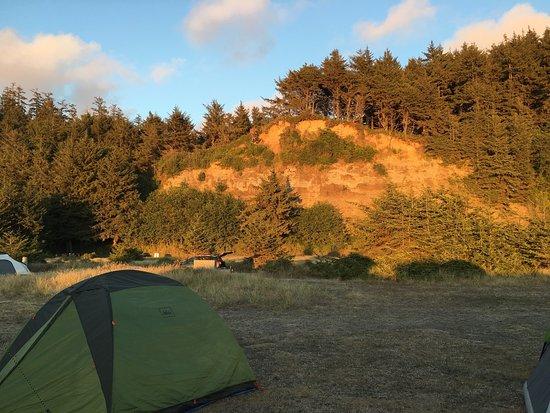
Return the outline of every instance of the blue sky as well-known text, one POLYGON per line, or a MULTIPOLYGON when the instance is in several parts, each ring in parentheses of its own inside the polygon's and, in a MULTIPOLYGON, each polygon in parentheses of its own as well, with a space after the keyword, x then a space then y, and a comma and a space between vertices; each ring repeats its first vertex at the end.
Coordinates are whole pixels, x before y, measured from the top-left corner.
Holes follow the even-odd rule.
POLYGON ((241 100, 250 104, 275 93, 274 79, 306 62, 318 64, 335 47, 347 55, 368 45, 377 56, 388 47, 404 63, 424 50, 431 39, 450 48, 463 41, 476 41, 482 45, 507 33, 531 26, 540 31, 550 24, 550 2, 540 0, 524 2, 502 0, 462 1, 414 0, 376 1, 297 0, 278 1, 272 0, 132 1, 128 0, 87 2, 71 0, 15 2, 4 0, 0 2, 0 87, 15 81, 24 87, 54 90, 57 97, 76 101, 83 110, 94 94, 101 94, 124 109, 129 116, 144 115, 150 110, 164 116, 176 105, 189 113, 196 122, 200 122, 204 104, 216 98, 230 111, 241 100))

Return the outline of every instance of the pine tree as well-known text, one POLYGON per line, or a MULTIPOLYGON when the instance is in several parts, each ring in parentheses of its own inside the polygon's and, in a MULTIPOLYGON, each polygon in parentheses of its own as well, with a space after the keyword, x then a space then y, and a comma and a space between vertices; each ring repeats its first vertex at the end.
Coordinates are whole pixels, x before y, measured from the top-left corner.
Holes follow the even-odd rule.
POLYGON ((348 96, 350 88, 350 78, 348 71, 347 63, 338 50, 333 50, 329 57, 325 58, 321 65, 322 78, 321 81, 322 86, 326 91, 329 100, 330 114, 337 119, 344 119, 343 112, 350 109, 351 101, 351 96, 348 96))
POLYGON ((402 86, 402 70, 399 63, 389 50, 385 50, 383 57, 376 60, 373 69, 373 83, 372 96, 375 103, 375 112, 378 125, 384 129, 392 131, 396 128, 398 117, 398 113, 400 102, 400 89, 402 86))
POLYGON ((306 115, 311 116, 317 114, 329 115, 329 100, 322 88, 322 73, 320 68, 314 65, 305 64, 299 70, 290 70, 285 78, 276 80, 277 97, 273 99, 267 99, 277 110, 278 114, 295 116, 300 115, 306 115))
POLYGON ((223 106, 214 99, 210 104, 206 105, 206 112, 204 116, 203 126, 201 131, 202 139, 205 145, 209 146, 226 143, 230 141, 230 130, 229 117, 225 112, 223 106))
POLYGON ((140 207, 137 176, 134 170, 130 155, 122 148, 113 148, 107 155, 100 160, 97 169, 97 178, 94 183, 94 192, 92 196, 93 210, 99 237, 103 240, 111 240, 115 244, 122 240, 127 240, 135 235, 135 226, 140 207))
POLYGON ((374 102, 372 96, 374 59, 370 50, 367 48, 359 51, 350 58, 350 76, 351 92, 353 100, 353 112, 351 120, 362 123, 371 124, 373 120, 374 112, 374 102))
POLYGON ((266 121, 266 117, 262 110, 256 106, 253 106, 251 112, 251 125, 256 128, 263 125, 266 121))
POLYGON ((236 139, 249 133, 252 126, 250 119, 248 110, 244 106, 241 101, 235 110, 232 118, 231 125, 231 131, 233 139, 236 139))
POLYGON ((183 112, 176 106, 165 121, 165 127, 163 135, 163 150, 176 150, 191 151, 197 144, 197 135, 194 128, 194 124, 188 114, 183 112))
POLYGON ((300 210, 300 198, 293 190, 288 179, 284 184, 274 171, 262 182, 258 193, 251 204, 245 210, 242 216, 243 222, 242 226, 244 243, 249 248, 253 255, 254 266, 258 268, 267 262, 285 256, 285 242, 294 231, 296 226, 296 219, 300 210))
POLYGON ((28 121, 27 108, 27 104, 25 94, 22 88, 14 84, 4 89, 0 97, 0 131, 3 136, 8 136, 12 137, 23 138, 24 129, 28 121))

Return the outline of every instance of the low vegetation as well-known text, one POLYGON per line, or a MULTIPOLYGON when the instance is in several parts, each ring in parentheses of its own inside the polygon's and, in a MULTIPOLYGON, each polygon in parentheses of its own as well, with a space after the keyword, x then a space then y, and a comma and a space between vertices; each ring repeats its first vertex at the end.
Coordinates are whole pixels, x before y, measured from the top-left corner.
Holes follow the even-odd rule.
MULTIPOLYGON (((273 411, 273 406, 285 411, 433 411, 499 411, 505 409, 520 411, 523 407, 521 385, 537 363, 550 309, 547 298, 550 278, 510 277, 486 277, 476 282, 448 281, 433 283, 405 281, 397 282, 368 279, 362 282, 325 280, 290 280, 267 277, 261 274, 233 274, 184 270, 171 266, 152 266, 144 269, 175 278, 186 283, 218 310, 244 349, 263 391, 219 401, 208 407, 204 412, 273 411)), ((129 267, 111 264, 100 268, 54 271, 36 276, 0 277, 0 354, 4 352, 26 322, 51 295, 77 281, 106 271, 129 267)))
POLYGON ((98 267, 94 266, 90 268, 61 270, 35 274, 28 276, 5 276, 0 278, 0 296, 23 299, 28 298, 43 300, 68 287, 80 281, 105 272, 129 268, 135 268, 166 276, 178 280, 189 287, 216 308, 243 306, 274 309, 285 309, 306 307, 329 302, 331 298, 315 284, 308 283, 297 280, 284 280, 268 277, 260 273, 250 274, 203 270, 197 271, 175 265, 151 266, 130 266, 122 264, 111 264, 98 267))
POLYGON ((158 166, 158 170, 161 175, 172 176, 184 170, 191 169, 204 169, 214 163, 218 163, 223 167, 229 168, 240 171, 246 168, 261 165, 270 166, 273 164, 274 154, 269 148, 261 144, 253 143, 249 136, 244 136, 225 145, 199 149, 192 152, 170 152, 163 156, 159 161, 158 166))
POLYGON ((302 137, 295 129, 289 129, 282 134, 280 139, 281 151, 281 159, 284 164, 311 165, 330 165, 340 161, 349 163, 360 161, 367 162, 372 160, 376 152, 373 147, 365 146, 359 146, 348 140, 341 138, 334 132, 329 129, 322 130, 314 136, 308 136, 302 137))

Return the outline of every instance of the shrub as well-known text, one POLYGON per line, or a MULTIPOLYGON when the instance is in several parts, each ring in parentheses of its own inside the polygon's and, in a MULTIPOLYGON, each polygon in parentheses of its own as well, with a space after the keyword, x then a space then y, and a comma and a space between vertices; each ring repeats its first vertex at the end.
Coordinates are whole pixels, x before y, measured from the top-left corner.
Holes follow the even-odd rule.
POLYGON ((90 253, 85 253, 81 255, 81 259, 84 260, 88 260, 88 261, 94 258, 96 258, 96 253, 94 252, 88 252, 90 253))
MULTIPOLYGON (((409 261, 412 256, 415 260, 433 263, 425 269, 430 272, 434 262, 439 263, 458 261, 467 262, 491 274, 517 274, 531 272, 535 269, 547 267, 548 255, 544 246, 550 244, 550 233, 544 225, 533 222, 526 229, 513 224, 496 222, 482 210, 473 208, 460 196, 443 192, 434 192, 428 191, 418 197, 409 196, 390 188, 383 196, 375 201, 375 206, 366 210, 367 218, 356 226, 356 248, 362 251, 367 251, 381 259, 394 257, 397 250, 402 257, 401 262, 409 261)), ((414 266, 404 272, 416 271, 414 266)))
POLYGON ((125 263, 141 259, 143 256, 143 252, 136 248, 123 246, 125 245, 118 244, 114 249, 109 258, 111 261, 119 263, 125 263))
POLYGON ((361 147, 350 141, 341 138, 334 132, 328 129, 324 129, 313 139, 303 139, 296 130, 290 129, 283 133, 280 140, 281 148, 281 157, 284 163, 289 164, 312 165, 328 165, 333 164, 339 161, 349 162, 366 161, 371 161, 376 151, 371 147, 361 147))
POLYGON ((215 187, 215 191, 220 193, 224 192, 228 189, 228 185, 223 181, 217 181, 215 187))
POLYGON ((311 275, 324 278, 347 280, 352 279, 365 279, 374 277, 371 270, 375 263, 372 259, 356 253, 352 253, 345 257, 341 258, 324 258, 317 262, 307 264, 311 275))
POLYGON ((424 261, 415 261, 398 265, 395 270, 395 279, 402 279, 427 280, 436 280, 454 278, 478 278, 486 275, 485 271, 478 266, 467 261, 461 260, 452 260, 443 262, 430 260, 424 261))
POLYGON ((387 171, 384 165, 379 163, 375 163, 373 166, 374 171, 379 175, 381 176, 385 176, 387 175, 387 171))
POLYGON ((346 229, 342 215, 335 207, 327 203, 317 203, 311 207, 303 210, 298 219, 296 239, 304 248, 304 253, 308 255, 312 253, 319 255, 325 255, 331 252, 337 251, 344 246, 347 240, 347 236, 346 229))
POLYGON ((269 261, 262 266, 261 269, 266 272, 276 274, 287 274, 293 272, 294 266, 291 259, 287 257, 283 257, 275 260, 269 261))
POLYGON ((240 236, 239 217, 244 204, 232 196, 212 191, 201 191, 184 186, 166 191, 158 191, 152 194, 144 203, 138 241, 144 245, 176 245, 179 249, 192 253, 203 253, 233 249, 240 236))
POLYGON ((168 176, 172 176, 184 170, 195 169, 205 169, 213 163, 217 162, 224 167, 240 171, 247 167, 251 167, 259 165, 264 165, 271 166, 274 158, 274 153, 266 146, 261 144, 253 143, 249 136, 244 136, 224 145, 218 145, 207 148, 201 148, 191 152, 183 151, 166 153, 158 162, 158 168, 160 173, 168 176))
POLYGON ((205 171, 201 171, 198 175, 198 181, 200 182, 204 182, 206 179, 206 175, 205 171))

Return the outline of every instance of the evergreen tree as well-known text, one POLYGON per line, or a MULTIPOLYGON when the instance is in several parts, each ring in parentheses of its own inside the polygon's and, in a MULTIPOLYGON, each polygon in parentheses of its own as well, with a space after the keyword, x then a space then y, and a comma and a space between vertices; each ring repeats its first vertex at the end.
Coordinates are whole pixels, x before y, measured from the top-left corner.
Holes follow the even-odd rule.
POLYGON ((300 198, 293 190, 288 180, 284 184, 274 171, 262 182, 258 193, 251 204, 244 211, 242 217, 243 221, 242 225, 243 239, 247 247, 253 254, 254 267, 258 268, 267 262, 285 256, 285 243, 289 236, 293 234, 296 226, 296 219, 300 210, 300 198))
POLYGON ((352 95, 349 94, 350 86, 350 78, 346 61, 337 50, 333 50, 329 57, 325 58, 321 65, 322 78, 321 83, 329 100, 329 111, 331 116, 337 119, 344 119, 347 114, 351 111, 351 107, 352 95))
POLYGON ((209 146, 226 143, 230 141, 230 128, 229 117, 225 112, 223 106, 214 99, 210 104, 206 105, 206 112, 204 116, 203 126, 201 133, 203 141, 206 146, 209 146))
POLYGON ((168 150, 176 150, 191 151, 197 144, 197 136, 194 127, 194 125, 189 115, 183 112, 176 106, 172 111, 169 117, 165 121, 165 127, 163 137, 163 149, 168 150))
POLYGON ((252 126, 250 119, 248 111, 243 105, 241 101, 235 110, 231 122, 231 130, 234 140, 249 133, 252 126))
POLYGON ((355 55, 351 56, 350 63, 350 76, 351 92, 353 99, 353 112, 351 120, 372 125, 374 113, 374 102, 372 96, 374 59, 370 51, 367 47, 366 49, 358 51, 355 55))
POLYGON ((94 183, 94 192, 92 196, 93 211, 99 238, 103 240, 111 240, 115 244, 124 239, 128 240, 135 235, 137 216, 139 212, 139 197, 137 175, 134 170, 130 155, 122 148, 114 148, 100 160, 97 169, 97 178, 94 183))
POLYGON ((401 95, 400 90, 402 86, 402 71, 399 63, 389 50, 386 50, 381 58, 376 60, 373 67, 373 84, 372 95, 374 102, 375 113, 378 125, 384 129, 392 131, 396 128, 401 95))
POLYGON ((256 128, 263 125, 266 121, 266 117, 262 110, 256 106, 253 106, 251 112, 251 125, 256 128))
POLYGON ((276 80, 277 97, 273 99, 267 99, 267 101, 273 104, 278 110, 279 114, 288 115, 306 115, 311 116, 320 113, 328 116, 329 111, 328 99, 322 88, 322 74, 321 69, 314 65, 306 65, 297 70, 290 70, 285 78, 276 80))

